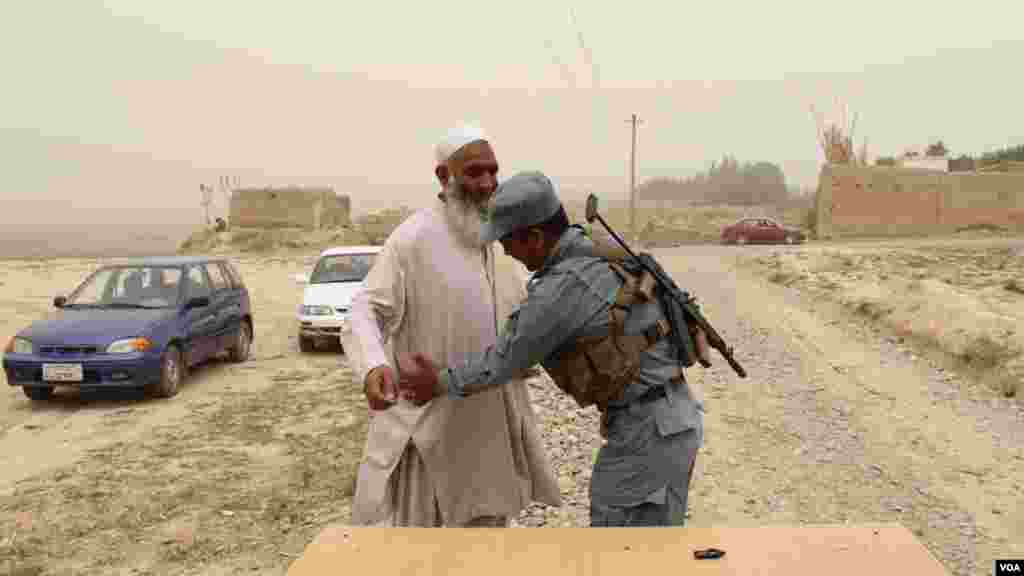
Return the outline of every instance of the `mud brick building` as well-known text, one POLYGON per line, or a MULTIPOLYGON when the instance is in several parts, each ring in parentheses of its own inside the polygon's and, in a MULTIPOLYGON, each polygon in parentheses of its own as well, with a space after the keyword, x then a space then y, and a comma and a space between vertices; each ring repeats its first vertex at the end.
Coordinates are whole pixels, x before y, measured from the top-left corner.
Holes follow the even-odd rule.
POLYGON ((242 188, 234 190, 231 197, 229 217, 231 226, 241 228, 300 228, 312 230, 338 227, 351 224, 351 208, 349 196, 337 195, 332 188, 312 187, 290 187, 268 188, 242 188))

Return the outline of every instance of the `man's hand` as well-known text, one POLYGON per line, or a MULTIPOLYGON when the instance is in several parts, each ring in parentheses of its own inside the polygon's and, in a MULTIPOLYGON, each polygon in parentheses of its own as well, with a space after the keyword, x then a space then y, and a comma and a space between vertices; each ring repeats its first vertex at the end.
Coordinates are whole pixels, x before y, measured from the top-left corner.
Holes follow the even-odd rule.
POLYGON ((412 355, 402 353, 398 355, 398 360, 401 377, 399 384, 400 392, 403 398, 418 406, 425 404, 435 397, 439 382, 438 377, 439 368, 427 357, 419 353, 412 355))
POLYGON ((390 366, 382 365, 372 369, 367 375, 364 384, 364 393, 372 410, 385 410, 394 404, 397 400, 397 390, 393 371, 390 366))

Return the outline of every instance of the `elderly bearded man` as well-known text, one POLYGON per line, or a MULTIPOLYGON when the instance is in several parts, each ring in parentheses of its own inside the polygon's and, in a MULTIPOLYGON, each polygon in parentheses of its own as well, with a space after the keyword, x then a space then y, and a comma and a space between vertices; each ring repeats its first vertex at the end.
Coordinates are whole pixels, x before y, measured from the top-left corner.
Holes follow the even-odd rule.
POLYGON ((443 188, 431 207, 417 212, 400 225, 387 240, 359 294, 353 298, 346 351, 372 410, 364 458, 360 467, 353 509, 353 524, 404 526, 504 526, 532 501, 558 506, 561 501, 551 466, 544 453, 525 382, 517 375, 506 385, 464 401, 439 398, 421 407, 397 400, 396 354, 418 351, 437 362, 446 364, 493 347, 505 320, 525 296, 526 273, 518 263, 482 240, 483 209, 495 189, 498 164, 491 146, 479 128, 454 128, 437 148, 435 176, 443 188), (390 339, 391 357, 383 348, 390 339))
MULTIPOLYGON (((496 343, 484 352, 440 367, 429 357, 399 353, 402 394, 417 403, 441 397, 466 401, 501 386, 508 376, 540 361, 560 389, 574 398, 581 407, 596 405, 601 412, 606 442, 597 455, 590 486, 591 526, 659 526, 684 525, 689 486, 703 433, 703 406, 687 384, 678 349, 686 344, 671 337, 664 296, 644 288, 644 281, 618 263, 599 254, 594 243, 570 223, 552 182, 541 172, 523 172, 505 180, 494 195, 484 237, 500 240, 504 250, 534 272, 526 299, 509 320, 496 343)), ((694 327, 692 332, 697 354, 707 359, 706 336, 694 327)))

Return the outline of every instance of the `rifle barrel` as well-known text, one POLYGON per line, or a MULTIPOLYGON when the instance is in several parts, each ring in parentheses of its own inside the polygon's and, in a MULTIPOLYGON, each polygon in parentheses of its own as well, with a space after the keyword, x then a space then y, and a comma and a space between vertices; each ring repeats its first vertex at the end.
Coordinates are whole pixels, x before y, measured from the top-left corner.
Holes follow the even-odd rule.
POLYGON ((595 217, 609 233, 624 249, 629 255, 635 259, 639 260, 636 254, 631 250, 623 239, 617 235, 614 231, 606 222, 600 214, 595 214, 595 217))

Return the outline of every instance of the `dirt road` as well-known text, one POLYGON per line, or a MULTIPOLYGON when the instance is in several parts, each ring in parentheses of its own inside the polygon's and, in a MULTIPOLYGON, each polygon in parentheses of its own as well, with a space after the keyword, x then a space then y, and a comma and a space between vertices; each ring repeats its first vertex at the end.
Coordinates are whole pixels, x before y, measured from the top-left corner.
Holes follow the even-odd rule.
POLYGON ((741 382, 720 367, 702 378, 708 406, 708 441, 702 460, 704 474, 695 487, 694 521, 703 524, 738 523, 898 521, 910 527, 952 574, 988 574, 992 559, 1024 554, 1024 517, 1018 511, 1024 501, 1024 412, 1020 403, 936 369, 891 339, 859 323, 838 307, 820 303, 813 310, 791 289, 758 281, 737 270, 728 251, 709 248, 694 251, 674 272, 699 294, 728 339, 735 343, 751 378, 741 382))
MULTIPOLYGON (((160 401, 117 395, 84 398, 68 393, 49 405, 34 406, 16 389, 0 389, 0 574, 192 574, 280 573, 324 525, 347 520, 353 460, 359 456, 365 432, 365 406, 341 357, 330 352, 302 356, 296 349, 292 317, 300 295, 288 278, 304 265, 297 259, 245 257, 238 262, 254 294, 257 327, 253 359, 244 365, 213 363, 198 370, 176 399, 160 401)), ((656 252, 680 285, 694 293, 751 375, 740 381, 719 358, 712 369, 692 368, 688 376, 702 389, 707 409, 706 436, 691 494, 692 525, 745 525, 897 521, 909 526, 952 574, 988 574, 993 557, 1024 557, 1024 478, 1024 412, 1020 403, 937 368, 833 306, 807 303, 794 289, 766 282, 736 264, 739 257, 772 250, 804 250, 813 248, 693 246, 656 252)), ((594 412, 576 410, 541 377, 531 388, 566 501, 561 509, 528 509, 516 525, 585 525, 590 461, 599 442, 594 412)), ((47 310, 52 296, 77 282, 96 262, 59 261, 44 266, 6 261, 0 292, 0 336, 5 342, 18 328, 47 310)))

